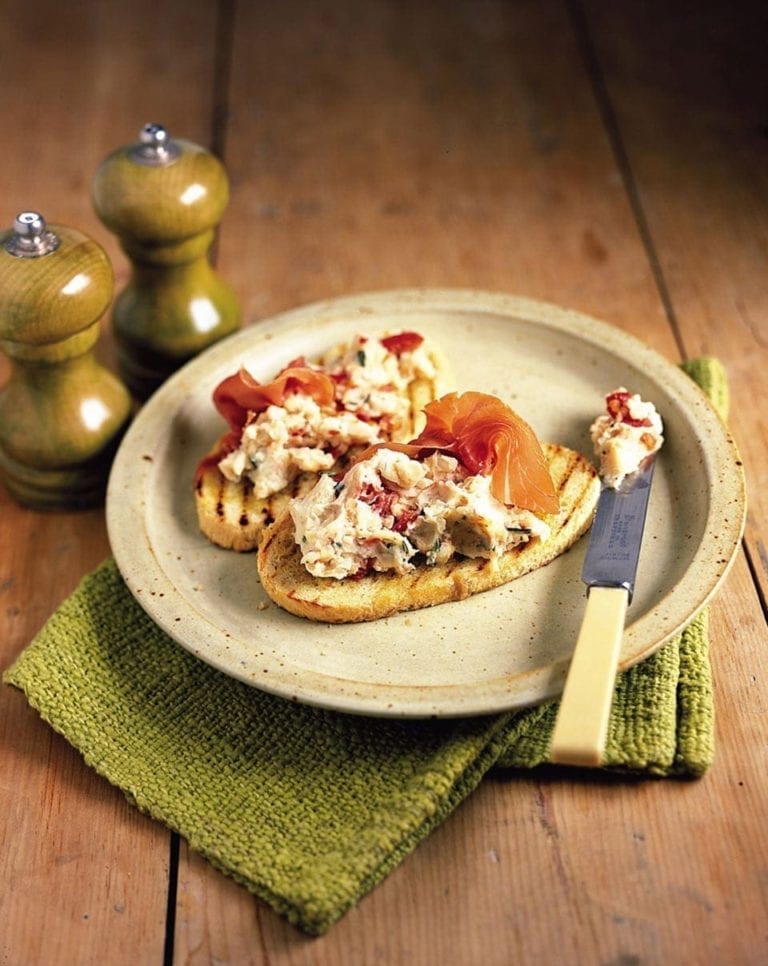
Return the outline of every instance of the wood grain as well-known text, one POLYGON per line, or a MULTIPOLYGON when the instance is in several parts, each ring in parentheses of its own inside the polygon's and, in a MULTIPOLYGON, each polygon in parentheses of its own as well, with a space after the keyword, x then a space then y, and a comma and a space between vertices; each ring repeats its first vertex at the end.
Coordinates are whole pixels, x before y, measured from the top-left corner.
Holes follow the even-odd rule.
MULTIPOLYGON (((109 253, 120 285, 127 276, 127 264, 110 235, 102 228, 90 204, 90 180, 104 155, 134 137, 146 121, 159 118, 194 140, 209 137, 214 63, 215 9, 145 2, 102 4, 78 0, 62 5, 47 1, 34 4, 1 3, 0 55, 6 80, 1 112, 5 137, 0 169, 4 227, 9 227, 19 210, 40 210, 49 221, 75 227, 95 238, 109 253)), ((0 962, 148 962, 161 960, 165 937, 170 833, 134 812, 120 793, 102 781, 38 719, 16 691, 0 688, 0 731, 3 745, 1 786, 4 926, 0 931, 0 962)), ((102 512, 39 514, 19 509, 3 490, 0 494, 0 658, 4 669, 84 575, 109 553, 102 512)), ((106 325, 102 355, 111 356, 106 325)), ((8 373, 6 359, 1 357, 0 379, 8 373)))
MULTIPOLYGON (((560 5, 483 6, 482 13, 457 4, 405 9, 389 3, 359 8, 337 3, 316 5, 294 33, 300 3, 264 11, 239 10, 233 61, 227 160, 237 200, 221 242, 222 265, 246 294, 249 322, 302 301, 398 285, 449 285, 500 288, 578 307, 633 332, 671 358, 706 350, 700 341, 688 348, 676 326, 649 242, 645 213, 603 101, 608 80, 596 74, 584 30, 560 5)), ((506 963, 522 953, 525 961, 620 961, 635 954, 654 962, 676 957, 677 936, 698 929, 689 960, 707 956, 718 859, 709 854, 703 868, 690 868, 687 825, 704 821, 713 804, 706 785, 680 789, 587 779, 576 785, 557 776, 541 782, 519 776, 473 798, 399 870, 307 954, 304 946, 276 916, 260 912, 258 962, 337 962, 352 948, 359 960, 506 963), (496 835, 521 813, 505 849, 483 839, 477 829, 489 822, 496 835), (690 885, 705 873, 700 897, 690 885)), ((238 903, 226 935, 237 936, 244 928, 238 903)), ((746 603, 759 623, 759 605, 745 578, 746 603)), ((184 958, 189 936, 179 930, 176 947, 184 958)), ((240 958, 258 945, 244 934, 240 958)), ((737 722, 727 722, 721 741, 727 744, 737 722)), ((746 826, 756 832, 755 797, 746 826)), ((727 935, 729 920, 720 918, 715 929, 727 935)), ((195 880, 196 859, 184 874, 195 880)))
MULTIPOLYGON (((0 962, 243 963, 276 966, 356 964, 661 963, 761 963, 767 956, 768 850, 764 829, 768 782, 767 690, 760 669, 765 652, 767 427, 765 423, 766 271, 765 14, 750 4, 612 4, 602 0, 494 0, 403 3, 398 0, 191 4, 177 0, 14 4, 0 0, 0 50, 6 86, 0 109, 6 140, 0 163, 5 228, 22 209, 40 209, 49 220, 78 227, 104 245, 124 285, 128 263, 90 206, 90 179, 103 158, 150 120, 223 153, 233 192, 218 242, 218 270, 237 290, 249 324, 301 303, 347 293, 413 285, 488 288, 539 298, 593 314, 640 337, 672 360, 708 351, 724 360, 731 379, 733 428, 745 458, 752 505, 745 546, 710 613, 718 741, 715 765, 700 782, 637 780, 555 770, 494 774, 379 886, 323 937, 310 941, 181 844, 177 861, 168 830, 142 816, 83 764, 10 687, 0 688, 0 846, 2 858, 0 962)), ((102 512, 42 514, 20 509, 0 491, 0 658, 6 667, 83 576, 109 552, 102 512)), ((107 321, 100 353, 114 360, 107 321)))
POLYGON ((589 0, 586 32, 601 66, 600 76, 636 181, 638 198, 650 233, 655 272, 667 303, 667 314, 688 357, 709 353, 720 357, 729 372, 732 402, 731 429, 743 452, 749 488, 750 506, 746 542, 764 601, 768 595, 768 563, 763 526, 768 516, 768 480, 763 462, 752 455, 768 450, 768 426, 763 411, 768 392, 768 289, 764 267, 768 258, 768 133, 765 122, 765 72, 762 53, 768 25, 765 9, 755 4, 722 5, 711 2, 684 9, 676 18, 665 18, 663 3, 632 5, 626 10, 603 0, 589 0))
POLYGON ((239 7, 233 59, 226 161, 233 186, 233 202, 220 247, 222 268, 245 297, 245 316, 250 321, 297 304, 349 292, 411 286, 447 286, 498 289, 552 301, 598 315, 648 338, 647 317, 660 321, 649 330, 656 348, 674 357, 675 349, 626 197, 567 16, 559 3, 523 4, 512 9, 502 4, 319 2, 310 8, 294 0, 277 5, 239 7))

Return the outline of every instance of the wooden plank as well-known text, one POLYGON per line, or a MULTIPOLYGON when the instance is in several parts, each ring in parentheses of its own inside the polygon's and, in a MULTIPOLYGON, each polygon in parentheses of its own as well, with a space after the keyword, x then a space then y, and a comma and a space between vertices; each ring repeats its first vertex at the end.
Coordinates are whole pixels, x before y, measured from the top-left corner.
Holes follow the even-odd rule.
MULTIPOLYGON (((754 850, 761 841, 768 761, 762 735, 765 704, 744 653, 765 637, 757 608, 741 642, 733 641, 728 629, 742 609, 715 604, 712 615, 715 669, 723 705, 733 709, 719 727, 719 754, 710 774, 699 782, 654 781, 547 770, 536 773, 499 773, 486 779, 473 795, 367 898, 322 938, 310 941, 193 856, 182 859, 176 954, 196 962, 224 961, 262 964, 330 966, 337 963, 415 962, 429 966, 447 963, 560 962, 574 966, 587 962, 759 962, 764 921, 755 899, 761 887, 761 867, 754 850)), ((738 601, 754 592, 749 571, 741 557, 732 575, 738 601)))
POLYGON ((220 241, 221 266, 243 297, 248 322, 311 300, 360 291, 409 286, 452 286, 494 289, 539 298, 592 313, 650 340, 661 351, 674 357, 676 350, 593 97, 567 17, 560 3, 506 5, 429 2, 406 6, 385 0, 362 4, 324 0, 311 6, 291 0, 274 5, 241 5, 237 11, 226 158, 233 184, 233 200, 220 241))
MULTIPOLYGON (((717 351, 737 376, 733 410, 757 486, 765 479, 765 434, 759 415, 744 414, 750 386, 761 393, 764 304, 759 272, 765 230, 763 141, 752 137, 760 81, 733 60, 737 42, 751 63, 756 24, 729 25, 710 5, 696 5, 705 23, 687 32, 653 9, 624 22, 607 4, 588 3, 586 25, 558 3, 423 3, 408 8, 398 2, 237 5, 229 127, 224 103, 213 104, 215 19, 212 5, 54 3, 0 3, 6 95, 0 106, 4 131, 24 132, 35 148, 22 156, 8 138, 0 167, 5 200, 48 208, 103 241, 124 274, 126 264, 92 214, 86 188, 95 165, 150 117, 204 143, 213 125, 233 175, 233 201, 222 234, 222 268, 244 296, 250 322, 303 301, 354 291, 405 285, 464 285, 513 291, 589 311, 636 333, 664 353, 717 351), (692 118, 683 109, 697 90, 705 93, 692 118), (732 310, 743 299, 743 327, 732 310), (617 132, 627 157, 615 154, 617 132), (616 117, 604 113, 606 92, 616 117)), ((756 962, 764 958, 766 749, 764 688, 757 670, 766 642, 765 624, 749 569, 740 558, 711 616, 719 741, 716 765, 701 783, 647 782, 546 773, 491 778, 366 900, 320 940, 308 940, 182 846, 176 916, 176 961, 293 964, 581 962, 756 962)), ((15 691, 0 688, 3 921, 0 960, 150 962, 162 956, 170 836, 131 808, 39 720, 15 691)), ((41 515, 19 510, 0 493, 0 656, 6 665, 107 547, 102 513, 41 515)), ((765 535, 755 528, 749 544, 754 563, 765 535)))
MULTIPOLYGON (((121 794, 93 773, 70 746, 39 719, 20 694, 5 686, 0 691, 0 728, 5 778, 0 785, 0 805, 4 819, 0 840, 4 870, 4 917, 14 928, 4 929, 0 949, 10 962, 41 962, 54 953, 52 947, 76 952, 85 962, 106 951, 105 935, 117 953, 120 943, 142 955, 162 947, 165 925, 163 902, 167 885, 168 835, 129 806, 121 794)), ((0 520, 2 524, 2 601, 1 666, 9 664, 85 572, 93 568, 108 552, 102 512, 41 514, 19 508, 0 490, 0 520)))
MULTIPOLYGON (((0 5, 0 48, 8 79, 2 109, 6 136, 0 171, 3 188, 2 228, 9 228, 19 210, 39 210, 49 222, 70 225, 90 235, 106 249, 114 267, 116 292, 127 282, 130 268, 117 240, 100 222, 91 203, 91 182, 95 171, 112 150, 136 140, 142 125, 153 120, 164 124, 171 133, 207 146, 213 133, 213 98, 215 71, 216 7, 185 11, 178 0, 154 4, 146 0, 102 4, 94 0, 73 0, 60 9, 50 0, 22 6, 4 0, 0 5)), ((99 353, 112 364, 109 328, 99 353)), ((0 357, 0 379, 4 379, 8 368, 4 357, 0 357)))
MULTIPOLYGON (((571 23, 560 4, 482 5, 482 9, 463 4, 323 3, 312 6, 290 3, 237 9, 226 161, 233 181, 233 204, 221 236, 220 265, 242 294, 249 323, 296 304, 355 291, 414 285, 489 287, 541 298, 589 311, 631 331, 673 359, 678 352, 571 23)), ((606 780, 595 797, 595 783, 521 778, 509 784, 489 782, 354 911, 312 945, 255 900, 252 910, 197 859, 182 850, 176 955, 207 961, 223 956, 261 963, 411 962, 507 963, 521 951, 547 959, 571 950, 589 962, 598 947, 618 948, 625 934, 647 952, 647 933, 631 921, 622 931, 610 916, 574 899, 581 876, 594 879, 574 837, 553 833, 554 810, 582 835, 602 823, 611 823, 613 847, 634 854, 632 900, 655 882, 624 824, 635 807, 652 821, 655 793, 606 780), (602 947, 596 934, 611 928, 602 947)), ((599 866, 617 889, 615 862, 606 850, 599 866)), ((678 835, 688 819, 681 815, 674 826, 678 835)), ((673 801, 674 786, 657 794, 673 801)))
POLYGON ((171 133, 208 145, 212 133, 215 9, 185 10, 179 2, 152 3, 147 0, 106 5, 90 0, 72 0, 62 12, 49 0, 21 7, 5 0, 0 7, 3 22, 2 47, 8 85, 3 105, 6 138, 2 161, 4 207, 12 206, 11 221, 17 206, 41 207, 49 220, 73 225, 88 233, 116 253, 116 245, 93 211, 90 198, 91 179, 98 166, 111 150, 135 140, 144 123, 155 120, 165 124, 171 133))
MULTIPOLYGON (((32 4, 1 3, 0 53, 5 81, 0 116, 5 137, 0 166, 5 228, 21 209, 40 209, 48 220, 78 227, 100 241, 113 259, 119 284, 127 278, 127 265, 115 241, 97 220, 90 203, 90 180, 98 164, 113 148, 133 140, 146 120, 163 120, 176 133, 205 142, 210 133, 214 63, 215 8, 205 5, 195 8, 181 2, 104 4, 79 0, 66 4, 42 0, 32 4)), ((0 792, 3 868, 3 926, 0 930, 0 959, 7 963, 61 961, 129 963, 161 961, 164 949, 170 834, 138 813, 121 795, 87 768, 73 750, 41 722, 18 693, 7 687, 0 689, 0 729, 4 766, 0 792)), ((0 490, 0 661, 6 667, 83 575, 108 554, 103 512, 39 514, 20 509, 0 490)), ((4 357, 0 363, 0 381, 8 372, 4 357)), ((104 354, 109 356, 106 324, 104 354)))
POLYGON ((681 7, 673 17, 663 2, 623 7, 603 0, 590 0, 586 5, 591 40, 602 68, 602 81, 616 118, 638 188, 639 200, 652 234, 660 276, 673 306, 674 320, 687 355, 717 354, 729 372, 732 400, 730 426, 744 454, 750 502, 746 541, 764 600, 768 599, 768 539, 765 528, 768 517, 768 478, 756 455, 768 450, 768 432, 763 410, 768 396, 768 286, 766 282, 768 199, 768 146, 765 123, 766 74, 764 52, 768 21, 763 6, 711 2, 681 7))

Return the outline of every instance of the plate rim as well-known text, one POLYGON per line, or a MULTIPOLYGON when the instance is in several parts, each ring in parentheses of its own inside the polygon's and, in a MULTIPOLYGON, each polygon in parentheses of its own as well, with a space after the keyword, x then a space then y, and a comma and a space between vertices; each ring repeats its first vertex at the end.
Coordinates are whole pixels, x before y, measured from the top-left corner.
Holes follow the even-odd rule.
MULTIPOLYGON (((136 593, 130 575, 135 558, 157 565, 170 593, 179 593, 163 570, 148 540, 132 546, 118 534, 124 492, 117 496, 122 474, 144 429, 168 402, 178 400, 175 413, 185 397, 184 387, 235 354, 239 348, 262 341, 311 318, 316 325, 356 311, 361 320, 388 311, 471 311, 505 315, 574 334, 586 343, 605 349, 607 345, 625 360, 632 352, 632 363, 663 370, 684 402, 696 398, 720 433, 719 445, 730 457, 728 461, 732 481, 738 484, 734 500, 738 512, 732 515, 722 550, 724 563, 702 591, 682 626, 693 619, 718 591, 737 554, 746 521, 746 487, 735 442, 723 420, 695 382, 677 366, 634 335, 583 312, 526 297, 477 289, 453 288, 404 288, 360 293, 319 300, 295 307, 248 325, 205 350, 173 374, 140 409, 126 433, 115 456, 107 488, 106 505, 107 534, 117 567, 134 598, 153 620, 180 645, 224 673, 261 690, 292 700, 355 714, 414 718, 463 716, 512 710, 558 696, 559 687, 551 688, 532 702, 507 704, 498 700, 489 706, 463 702, 460 696, 434 705, 412 697, 418 687, 431 691, 457 691, 459 684, 436 687, 386 684, 387 690, 408 690, 408 699, 384 704, 353 694, 330 694, 273 681, 259 681, 204 653, 170 622, 156 599, 136 593)), ((659 639, 620 664, 621 671, 648 657, 682 629, 679 621, 659 639)), ((191 601, 182 597, 188 609, 195 610, 191 601)), ((144 492, 138 504, 146 511, 144 492)), ((672 587, 658 605, 675 593, 672 587)), ((141 477, 142 491, 147 478, 141 477)), ((174 414, 168 411, 166 421, 174 414)))

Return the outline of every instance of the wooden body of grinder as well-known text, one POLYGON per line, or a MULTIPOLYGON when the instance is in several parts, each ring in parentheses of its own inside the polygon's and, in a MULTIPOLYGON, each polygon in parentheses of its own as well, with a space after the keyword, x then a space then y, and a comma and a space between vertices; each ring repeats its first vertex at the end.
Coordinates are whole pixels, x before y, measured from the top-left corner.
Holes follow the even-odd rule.
POLYGON ((97 361, 93 350, 100 336, 99 320, 111 301, 113 290, 112 268, 105 252, 97 243, 73 228, 47 225, 37 212, 22 212, 11 230, 0 233, 0 346, 11 362, 11 375, 0 392, 0 477, 15 500, 36 509, 74 509, 96 505, 103 500, 112 457, 131 416, 131 396, 121 382, 97 361))
POLYGON ((103 223, 116 234, 132 265, 132 276, 126 288, 117 297, 111 319, 119 353, 118 363, 123 379, 138 399, 146 399, 172 372, 207 347, 240 327, 240 307, 232 290, 214 271, 208 258, 216 226, 229 200, 228 180, 222 164, 208 151, 189 141, 170 138, 162 125, 148 124, 142 129, 139 142, 118 149, 108 156, 95 174, 92 189, 94 206, 103 223))

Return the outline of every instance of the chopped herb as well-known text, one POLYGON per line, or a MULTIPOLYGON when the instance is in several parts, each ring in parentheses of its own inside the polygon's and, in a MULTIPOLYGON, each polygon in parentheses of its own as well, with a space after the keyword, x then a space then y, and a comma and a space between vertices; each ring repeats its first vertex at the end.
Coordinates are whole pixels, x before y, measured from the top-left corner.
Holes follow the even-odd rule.
POLYGON ((340 481, 335 484, 334 489, 334 497, 338 497, 345 487, 345 483, 342 481, 340 481))
POLYGON ((357 353, 357 359, 358 363, 362 366, 366 366, 366 355, 364 350, 360 349, 357 353))
POLYGON ((439 551, 441 547, 441 541, 438 539, 432 547, 427 552, 425 556, 427 566, 433 566, 436 564, 439 551))

